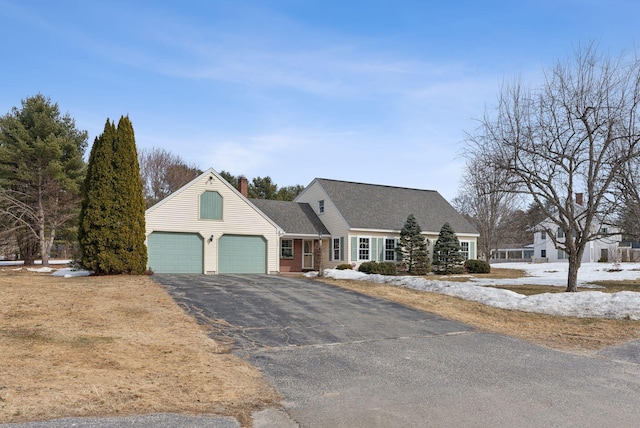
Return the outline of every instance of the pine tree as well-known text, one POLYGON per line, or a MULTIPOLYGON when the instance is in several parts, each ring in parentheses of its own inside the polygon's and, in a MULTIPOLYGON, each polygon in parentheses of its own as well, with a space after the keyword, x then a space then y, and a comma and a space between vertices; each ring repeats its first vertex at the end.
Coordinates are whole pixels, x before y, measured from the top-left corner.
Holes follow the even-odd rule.
POLYGON ((91 151, 85 184, 85 198, 82 206, 79 231, 79 240, 82 252, 82 265, 98 274, 143 274, 146 268, 147 252, 145 244, 145 206, 133 128, 128 117, 121 117, 118 126, 107 120, 103 134, 96 139, 91 151))
POLYGON ((449 274, 453 273, 461 266, 464 261, 464 258, 461 252, 461 246, 459 241, 455 232, 447 221, 442 227, 434 247, 433 263, 435 272, 445 274, 449 274))
POLYGON ((23 100, 21 108, 14 107, 10 113, 0 117, 0 222, 2 226, 0 237, 12 237, 18 242, 25 264, 32 265, 39 249, 43 265, 48 264, 50 252, 59 234, 77 222, 78 209, 81 199, 81 186, 84 179, 85 169, 83 158, 87 145, 87 132, 78 130, 73 119, 67 114, 61 114, 57 103, 53 103, 48 97, 39 94, 23 100))
POLYGON ((421 228, 413 214, 410 214, 407 219, 401 231, 399 240, 396 247, 396 252, 398 263, 404 271, 410 274, 420 275, 424 275, 428 273, 430 269, 430 262, 427 249, 428 241, 422 234, 421 228))

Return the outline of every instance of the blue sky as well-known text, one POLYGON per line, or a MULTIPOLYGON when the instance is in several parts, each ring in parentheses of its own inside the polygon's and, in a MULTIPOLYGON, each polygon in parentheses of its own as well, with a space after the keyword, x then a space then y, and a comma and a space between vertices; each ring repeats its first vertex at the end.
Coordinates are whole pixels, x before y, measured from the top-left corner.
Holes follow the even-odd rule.
POLYGON ((316 177, 437 190, 449 200, 456 195, 464 162, 460 155, 465 131, 472 131, 487 106, 493 105, 502 82, 518 76, 527 82, 540 81, 542 68, 570 55, 579 44, 595 40, 602 50, 616 56, 623 50, 632 51, 638 41, 640 2, 611 0, 438 1, 324 0, 134 1, 0 0, 0 114, 6 114, 24 98, 41 92, 76 119, 77 128, 88 130, 91 141, 102 132, 106 119, 128 114, 134 126, 138 148, 157 147, 166 149, 205 169, 210 167, 252 177, 269 175, 279 185, 307 184, 316 177))

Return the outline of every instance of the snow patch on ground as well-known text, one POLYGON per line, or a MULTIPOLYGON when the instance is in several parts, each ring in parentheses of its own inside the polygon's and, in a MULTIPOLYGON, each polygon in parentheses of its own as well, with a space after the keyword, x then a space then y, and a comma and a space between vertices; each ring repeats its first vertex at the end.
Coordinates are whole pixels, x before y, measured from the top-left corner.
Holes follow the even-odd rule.
MULTIPOLYGON (((520 269, 524 270, 528 276, 516 279, 482 279, 474 278, 468 282, 453 282, 422 277, 370 275, 351 270, 328 269, 323 271, 325 277, 339 279, 363 280, 419 290, 439 293, 481 303, 498 308, 565 316, 640 320, 640 293, 626 291, 615 293, 605 293, 598 291, 584 291, 577 293, 546 293, 530 296, 519 294, 512 291, 487 287, 491 285, 531 284, 566 287, 568 265, 564 263, 531 264, 527 263, 503 263, 493 267, 520 269)), ((579 286, 588 286, 590 281, 609 280, 632 280, 640 278, 640 263, 626 263, 618 265, 594 263, 582 264, 578 277, 579 286)))
POLYGON ((89 276, 93 274, 93 272, 92 271, 82 270, 77 270, 70 268, 64 268, 66 269, 61 269, 56 271, 52 273, 52 276, 61 276, 65 278, 78 277, 89 276))
MULTIPOLYGON (((60 276, 66 278, 92 275, 93 271, 79 270, 67 267, 65 269, 59 266, 71 264, 71 260, 51 260, 48 266, 34 267, 23 268, 24 262, 22 261, 10 261, 2 260, 0 263, 0 267, 11 267, 11 270, 18 271, 25 269, 30 272, 43 273, 50 273, 54 276, 60 276)), ((36 265, 41 264, 41 261, 35 261, 36 265)))

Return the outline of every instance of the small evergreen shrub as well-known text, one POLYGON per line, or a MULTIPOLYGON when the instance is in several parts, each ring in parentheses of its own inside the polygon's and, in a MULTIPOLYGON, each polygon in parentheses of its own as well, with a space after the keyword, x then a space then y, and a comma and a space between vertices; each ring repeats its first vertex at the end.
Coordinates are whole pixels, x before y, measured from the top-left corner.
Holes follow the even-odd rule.
POLYGON ((431 262, 427 248, 430 243, 422 234, 422 230, 414 215, 410 214, 401 230, 400 237, 397 242, 395 251, 398 263, 398 268, 401 272, 413 275, 425 275, 431 270, 431 262))
POLYGON ((353 267, 349 264, 343 263, 344 264, 340 264, 337 266, 336 267, 337 270, 351 270, 352 268, 353 267))
POLYGON ((360 265, 358 269, 361 272, 369 274, 394 275, 398 274, 397 273, 396 266, 393 262, 378 262, 372 261, 370 262, 365 262, 360 265))
POLYGON ((433 262, 433 272, 439 274, 455 274, 459 271, 464 271, 463 265, 464 258, 461 252, 461 245, 458 238, 450 224, 447 222, 441 228, 438 239, 434 245, 433 262))
POLYGON ((378 263, 374 262, 364 262, 358 267, 358 271, 361 272, 368 274, 376 273, 375 271, 374 273, 375 268, 374 265, 378 263))
POLYGON ((395 263, 389 262, 380 262, 382 263, 378 263, 378 266, 380 271, 379 273, 383 275, 389 275, 393 276, 397 274, 397 268, 395 263))
POLYGON ((470 273, 481 274, 490 273, 491 269, 489 263, 483 260, 466 260, 464 266, 466 272, 470 273))

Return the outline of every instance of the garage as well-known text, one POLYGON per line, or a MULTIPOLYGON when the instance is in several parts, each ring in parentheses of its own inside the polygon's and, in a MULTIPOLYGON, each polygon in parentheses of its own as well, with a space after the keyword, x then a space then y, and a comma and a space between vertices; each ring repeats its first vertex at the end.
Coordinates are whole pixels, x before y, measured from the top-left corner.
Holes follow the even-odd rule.
POLYGON ((203 239, 199 234, 191 233, 154 232, 149 235, 147 240, 148 246, 148 266, 156 273, 203 273, 203 239))
POLYGON ((236 273, 267 273, 267 244, 265 239, 261 236, 233 235, 223 235, 219 240, 219 273, 223 274, 236 273))

